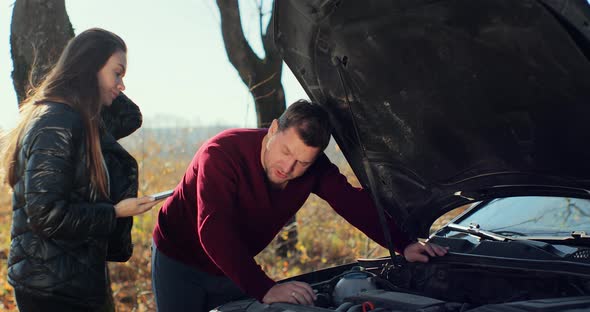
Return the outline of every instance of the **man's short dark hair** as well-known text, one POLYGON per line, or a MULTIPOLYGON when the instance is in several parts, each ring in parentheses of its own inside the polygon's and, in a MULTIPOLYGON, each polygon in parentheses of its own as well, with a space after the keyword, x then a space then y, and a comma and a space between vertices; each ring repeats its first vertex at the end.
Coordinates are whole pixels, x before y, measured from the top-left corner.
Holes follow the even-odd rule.
POLYGON ((285 112, 278 118, 278 130, 283 131, 292 127, 296 130, 299 136, 307 146, 318 147, 323 151, 327 146, 330 139, 332 128, 329 119, 328 113, 318 104, 303 100, 298 100, 289 106, 285 112))

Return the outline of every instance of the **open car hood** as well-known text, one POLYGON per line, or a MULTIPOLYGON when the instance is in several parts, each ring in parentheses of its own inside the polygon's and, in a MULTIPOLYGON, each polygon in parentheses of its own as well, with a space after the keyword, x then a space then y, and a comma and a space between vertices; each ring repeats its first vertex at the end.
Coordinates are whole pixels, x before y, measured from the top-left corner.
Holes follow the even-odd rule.
POLYGON ((275 0, 274 37, 279 52, 309 96, 328 110, 335 128, 334 137, 363 186, 375 193, 386 211, 396 217, 401 228, 412 236, 426 237, 433 221, 445 212, 468 202, 503 196, 554 194, 589 198, 590 183, 590 10, 585 0, 494 0, 478 1, 468 0, 440 1, 430 0, 275 0))

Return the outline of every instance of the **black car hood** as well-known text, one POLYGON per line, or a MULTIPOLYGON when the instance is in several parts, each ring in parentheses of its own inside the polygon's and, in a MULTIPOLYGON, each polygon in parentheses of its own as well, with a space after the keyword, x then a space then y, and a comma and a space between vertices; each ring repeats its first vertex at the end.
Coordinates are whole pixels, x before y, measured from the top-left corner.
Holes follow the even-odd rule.
POLYGON ((585 0, 567 1, 464 0, 446 1, 422 0, 276 0, 274 11, 274 38, 278 50, 309 96, 328 110, 335 128, 334 137, 363 186, 370 189, 370 178, 377 182, 372 189, 387 212, 395 217, 402 229, 411 235, 425 237, 432 222, 444 212, 471 201, 512 195, 543 194, 589 197, 590 183, 590 11, 585 0))

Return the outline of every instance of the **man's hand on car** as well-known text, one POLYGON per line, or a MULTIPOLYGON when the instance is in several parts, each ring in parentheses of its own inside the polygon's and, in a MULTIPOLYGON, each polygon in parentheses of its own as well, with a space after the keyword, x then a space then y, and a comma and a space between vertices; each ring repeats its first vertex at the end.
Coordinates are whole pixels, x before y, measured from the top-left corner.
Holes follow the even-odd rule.
POLYGON ((263 299, 263 303, 269 304, 276 302, 286 302, 295 304, 312 305, 317 298, 313 290, 309 284, 303 282, 293 281, 274 285, 266 294, 263 299))
POLYGON ((444 247, 434 244, 426 242, 417 242, 407 246, 404 250, 403 255, 407 261, 412 262, 422 262, 427 263, 430 257, 443 256, 448 252, 449 247, 444 247))

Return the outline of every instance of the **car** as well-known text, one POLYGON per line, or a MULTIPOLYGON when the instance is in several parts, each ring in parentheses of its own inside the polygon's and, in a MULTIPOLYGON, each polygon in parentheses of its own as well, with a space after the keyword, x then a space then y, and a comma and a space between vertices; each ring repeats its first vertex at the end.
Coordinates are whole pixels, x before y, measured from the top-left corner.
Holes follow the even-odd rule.
MULTIPOLYGON (((590 8, 585 0, 281 0, 275 2, 272 23, 276 47, 308 95, 327 110, 333 123, 335 140, 363 186, 371 192, 381 216, 394 215, 399 227, 410 236, 451 248, 446 256, 431 258, 428 263, 409 263, 394 252, 396 246, 389 244, 390 257, 367 259, 290 278, 310 283, 319 298, 312 307, 279 302, 268 305, 253 300, 237 301, 220 306, 217 311, 475 311, 590 311, 590 101, 590 8), (462 213, 431 234, 432 224, 440 217, 467 206, 462 213)), ((386 223, 375 220, 376 228, 386 223)))

